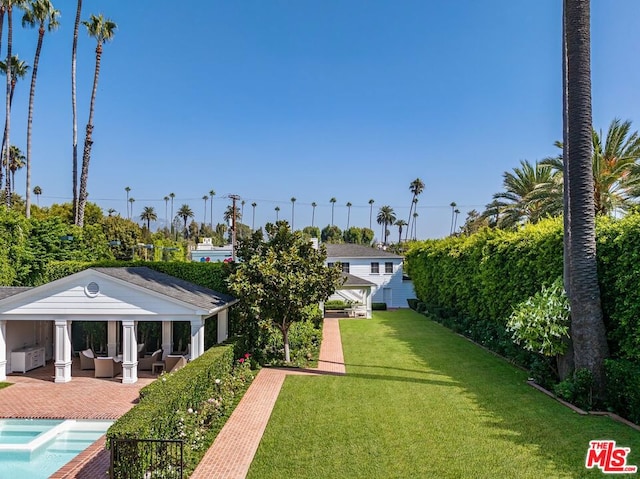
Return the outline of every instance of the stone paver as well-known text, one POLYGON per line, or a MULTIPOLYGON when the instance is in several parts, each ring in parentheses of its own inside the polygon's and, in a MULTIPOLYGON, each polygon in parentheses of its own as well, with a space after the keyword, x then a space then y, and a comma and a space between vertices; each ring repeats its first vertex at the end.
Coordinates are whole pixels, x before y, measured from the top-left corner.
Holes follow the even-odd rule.
POLYGON ((345 368, 338 319, 325 319, 318 369, 295 370, 289 369, 265 368, 261 370, 194 472, 190 479, 244 479, 248 471, 267 424, 285 378, 289 374, 345 374, 345 368))

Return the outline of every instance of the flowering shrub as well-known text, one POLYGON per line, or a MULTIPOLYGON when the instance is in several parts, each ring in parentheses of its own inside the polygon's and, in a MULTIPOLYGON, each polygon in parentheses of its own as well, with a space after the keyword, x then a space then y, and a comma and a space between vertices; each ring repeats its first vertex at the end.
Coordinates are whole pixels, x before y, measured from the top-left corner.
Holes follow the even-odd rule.
POLYGON ((185 462, 196 464, 208 448, 250 384, 254 377, 254 372, 251 368, 250 355, 247 353, 235 362, 232 373, 223 378, 216 378, 212 381, 207 399, 198 404, 183 410, 176 410, 177 421, 176 426, 176 438, 184 441, 184 450, 185 462))

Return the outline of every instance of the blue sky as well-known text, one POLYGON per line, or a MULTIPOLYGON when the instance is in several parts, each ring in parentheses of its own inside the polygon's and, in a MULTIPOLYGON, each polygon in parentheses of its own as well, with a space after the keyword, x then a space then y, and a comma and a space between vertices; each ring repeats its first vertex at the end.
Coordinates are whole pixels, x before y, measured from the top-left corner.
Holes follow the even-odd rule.
MULTIPOLYGON (((426 185, 418 204, 418 238, 439 237, 449 234, 452 200, 460 206, 459 225, 470 209, 481 210, 501 188, 502 174, 524 159, 534 160, 557 154, 552 142, 561 138, 561 0, 514 1, 510 0, 401 0, 249 0, 241 2, 199 1, 183 9, 166 0, 83 1, 83 19, 91 13, 103 13, 119 25, 113 42, 105 46, 95 112, 94 142, 88 187, 89 200, 126 216, 126 185, 135 199, 134 217, 146 206, 154 206, 160 218, 165 218, 164 196, 175 192, 174 209, 187 202, 202 222, 205 194, 214 189, 214 222, 220 221, 230 193, 245 199, 245 223, 252 224, 250 203, 257 202, 255 226, 275 220, 275 206, 281 207, 280 218, 291 220, 291 197, 295 197, 295 227, 311 224, 311 202, 317 202, 315 224, 322 227, 331 222, 330 197, 336 197, 334 223, 344 229, 347 222, 347 201, 352 203, 350 225, 369 226, 369 198, 374 199, 374 217, 379 206, 392 205, 399 219, 407 216, 411 200, 408 183, 419 176, 426 185)), ((62 12, 60 29, 46 36, 39 69, 34 120, 32 185, 43 188, 40 205, 71 200, 71 138, 70 60, 75 1, 53 1, 62 12)), ((635 55, 640 46, 640 3, 636 0, 592 0, 592 59, 594 127, 605 130, 614 117, 632 120, 639 129, 640 71, 635 55)), ((94 65, 95 42, 81 30, 78 58, 79 151, 84 139, 94 65)), ((29 78, 17 85, 12 118, 11 142, 26 151, 26 119, 29 78)), ((14 36, 14 51, 31 65, 37 31, 21 29, 18 15, 14 36)), ((17 191, 24 196, 25 173, 16 175, 17 191)))

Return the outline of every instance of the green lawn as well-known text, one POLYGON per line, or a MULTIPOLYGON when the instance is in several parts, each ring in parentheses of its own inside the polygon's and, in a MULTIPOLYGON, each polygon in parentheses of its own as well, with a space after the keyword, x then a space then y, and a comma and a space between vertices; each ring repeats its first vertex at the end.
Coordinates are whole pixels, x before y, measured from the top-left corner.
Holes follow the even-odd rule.
POLYGON ((619 446, 631 447, 628 465, 640 465, 640 433, 605 417, 581 416, 527 385, 525 373, 413 311, 377 312, 372 320, 342 320, 340 324, 347 372, 345 377, 328 376, 318 377, 289 376, 286 380, 248 475, 252 479, 279 478, 497 478, 556 478, 607 477, 597 470, 588 471, 584 466, 589 441, 595 439, 615 439, 619 446))

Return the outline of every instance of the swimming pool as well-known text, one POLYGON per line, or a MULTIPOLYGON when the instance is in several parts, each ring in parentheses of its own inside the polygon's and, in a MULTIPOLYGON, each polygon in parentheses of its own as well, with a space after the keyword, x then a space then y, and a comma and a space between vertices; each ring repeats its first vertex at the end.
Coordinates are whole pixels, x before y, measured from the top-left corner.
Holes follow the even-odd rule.
POLYGON ((0 419, 0 479, 26 478, 33 479, 46 479, 103 435, 114 421, 102 420, 62 420, 0 419))

